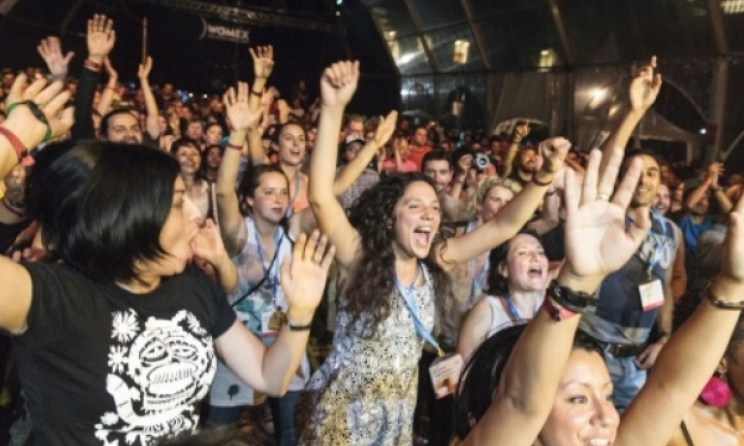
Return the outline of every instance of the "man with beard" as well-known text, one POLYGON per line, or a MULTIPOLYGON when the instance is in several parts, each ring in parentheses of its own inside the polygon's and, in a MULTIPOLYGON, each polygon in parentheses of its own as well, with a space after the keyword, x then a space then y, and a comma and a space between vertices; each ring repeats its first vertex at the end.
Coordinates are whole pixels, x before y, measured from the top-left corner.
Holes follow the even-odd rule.
MULTIPOLYGON (((672 270, 681 233, 672 222, 663 217, 656 209, 652 208, 647 211, 652 222, 652 227, 638 251, 621 269, 606 277, 598 290, 596 304, 588 308, 580 323, 580 329, 596 340, 603 348, 605 358, 614 386, 613 402, 619 411, 624 411, 645 382, 647 371, 652 366, 671 332, 674 301, 671 286, 672 270)), ((650 208, 655 199, 660 182, 660 170, 658 161, 651 152, 640 150, 627 154, 624 169, 635 157, 643 160, 643 171, 627 212, 626 220, 627 224, 637 217, 640 209, 650 208)))
POLYGON ((451 195, 451 184, 453 177, 453 168, 452 161, 448 153, 442 150, 434 150, 427 153, 422 160, 422 165, 423 173, 433 180, 435 186, 435 190, 439 198, 443 212, 448 221, 457 221, 459 218, 461 203, 459 199, 451 195))
POLYGON ((99 132, 99 139, 107 141, 128 144, 142 144, 143 140, 143 134, 135 110, 122 108, 123 109, 114 109, 102 117, 99 132))
POLYGON ((523 186, 531 180, 533 174, 538 168, 538 157, 537 150, 531 146, 520 146, 521 142, 529 135, 530 131, 529 124, 521 121, 516 124, 512 133, 508 150, 505 158, 502 164, 501 176, 514 180, 523 186))

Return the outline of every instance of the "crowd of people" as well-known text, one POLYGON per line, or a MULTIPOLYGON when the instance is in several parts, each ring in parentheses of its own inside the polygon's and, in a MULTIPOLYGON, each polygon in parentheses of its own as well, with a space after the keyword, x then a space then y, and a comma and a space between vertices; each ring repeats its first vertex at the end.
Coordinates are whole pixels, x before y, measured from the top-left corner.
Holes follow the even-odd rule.
POLYGON ((117 39, 112 19, 98 14, 88 21, 86 60, 74 82, 60 40, 49 36, 38 47, 49 72, 1 72, 0 175, 4 178, 0 214, 0 319, 3 381, 0 404, 16 423, 3 437, 17 445, 412 445, 744 445, 744 321, 739 314, 744 307, 744 177, 716 162, 699 172, 672 164, 630 142, 633 130, 655 101, 662 83, 654 57, 630 78, 623 115, 600 149, 582 152, 560 135, 534 142, 529 123, 517 122, 511 133, 492 136, 442 128, 436 121, 415 123, 393 112, 369 119, 347 110, 362 74, 358 61, 337 61, 322 71, 317 101, 300 80, 285 101, 269 82, 274 68, 274 47, 260 46, 247 51, 255 69, 250 83, 239 82, 221 97, 180 98, 172 84, 150 85, 149 76, 158 63, 150 56, 138 69, 139 88, 129 91, 108 59, 117 39))

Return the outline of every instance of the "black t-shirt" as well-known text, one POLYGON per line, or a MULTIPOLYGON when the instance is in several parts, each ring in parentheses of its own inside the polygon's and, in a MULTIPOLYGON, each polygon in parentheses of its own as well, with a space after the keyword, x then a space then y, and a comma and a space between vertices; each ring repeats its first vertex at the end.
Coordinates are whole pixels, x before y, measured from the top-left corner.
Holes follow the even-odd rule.
POLYGON ((236 318, 221 289, 195 267, 188 267, 184 273, 163 281, 157 289, 146 295, 132 294, 114 285, 96 282, 71 267, 58 264, 25 264, 34 285, 27 332, 14 338, 19 370, 37 445, 147 445, 157 438, 195 427, 198 421, 197 404, 207 393, 216 369, 213 341, 229 329, 236 318))

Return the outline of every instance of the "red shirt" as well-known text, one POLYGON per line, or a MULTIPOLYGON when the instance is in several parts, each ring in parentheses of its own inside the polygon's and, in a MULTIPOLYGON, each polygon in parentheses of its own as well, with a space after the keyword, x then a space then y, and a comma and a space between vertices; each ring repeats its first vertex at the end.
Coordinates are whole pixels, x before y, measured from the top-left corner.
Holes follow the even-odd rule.
POLYGON ((407 160, 414 162, 417 167, 417 171, 422 171, 422 161, 425 155, 431 151, 432 151, 432 147, 428 145, 421 147, 410 145, 410 153, 407 160))

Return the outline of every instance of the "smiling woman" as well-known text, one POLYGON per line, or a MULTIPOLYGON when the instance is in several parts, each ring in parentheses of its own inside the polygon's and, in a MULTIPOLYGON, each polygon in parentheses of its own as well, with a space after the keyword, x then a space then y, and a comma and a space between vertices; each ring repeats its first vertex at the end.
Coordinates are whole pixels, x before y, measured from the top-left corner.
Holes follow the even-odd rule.
MULTIPOLYGON (((344 108, 354 94, 359 78, 359 64, 343 60, 328 67, 321 77, 322 110, 310 171, 310 203, 319 225, 336 244, 341 285, 333 352, 307 385, 302 405, 300 444, 322 444, 331 445, 364 444, 407 445, 412 443, 412 423, 418 385, 418 366, 424 342, 443 356, 443 349, 435 335, 440 333, 450 300, 451 282, 448 272, 460 263, 467 262, 510 238, 528 219, 540 201, 553 174, 551 169, 561 165, 568 143, 558 139, 545 145, 547 170, 537 173, 545 184, 531 183, 499 217, 462 236, 443 241, 440 234, 441 210, 434 182, 422 173, 394 175, 367 189, 346 214, 334 196, 333 171, 338 153, 337 144, 344 108)), ((392 112, 385 118, 384 123, 395 121, 398 113, 392 112)))

